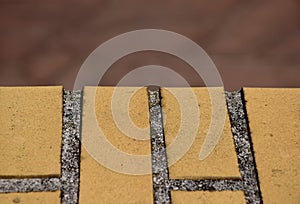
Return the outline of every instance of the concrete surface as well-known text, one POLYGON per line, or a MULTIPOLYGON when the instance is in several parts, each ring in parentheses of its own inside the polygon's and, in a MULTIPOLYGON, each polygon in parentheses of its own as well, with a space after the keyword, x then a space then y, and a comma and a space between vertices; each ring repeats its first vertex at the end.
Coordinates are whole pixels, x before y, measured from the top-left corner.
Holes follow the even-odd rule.
POLYGON ((55 191, 57 192, 41 192, 21 193, 14 193, 4 194, 0 194, 0 203, 7 204, 14 204, 18 203, 25 204, 39 204, 43 203, 44 204, 59 204, 60 202, 60 191, 55 191))
MULTIPOLYGON (((114 150, 107 149, 107 144, 101 142, 96 138, 100 137, 94 129, 98 128, 101 130, 105 139, 117 149, 127 154, 134 155, 151 155, 149 130, 146 132, 147 140, 137 140, 124 133, 125 129, 118 128, 117 123, 125 122, 127 114, 136 116, 132 118, 134 120, 139 114, 139 124, 144 123, 149 124, 149 118, 148 114, 149 110, 147 98, 147 88, 141 88, 133 97, 128 108, 123 111, 119 111, 115 114, 120 114, 123 121, 114 120, 112 112, 112 108, 117 108, 112 106, 111 107, 113 94, 116 89, 121 89, 122 96, 118 100, 123 100, 125 95, 134 93, 135 88, 95 87, 85 87, 83 92, 82 133, 81 165, 80 170, 80 187, 79 204, 90 203, 153 203, 151 164, 150 156, 147 161, 149 169, 148 175, 127 175, 122 173, 122 169, 126 171, 128 165, 130 165, 127 160, 122 160, 121 163, 115 158, 114 150), (105 161, 118 163, 112 167, 105 165, 105 161), (93 121, 93 115, 95 111, 97 121, 93 121), (102 154, 111 155, 107 158, 102 154)), ((131 160, 131 162, 137 162, 137 160, 131 160)), ((136 166, 137 170, 140 166, 136 166)))
POLYGON ((264 203, 286 203, 295 204, 300 202, 300 175, 299 171, 300 167, 300 89, 272 89, 244 88, 247 112, 249 120, 249 125, 252 138, 260 184, 264 203))
POLYGON ((172 203, 176 204, 197 203, 212 203, 233 204, 241 204, 246 203, 244 197, 244 195, 242 191, 229 191, 215 192, 199 191, 195 192, 185 191, 176 191, 171 193, 172 199, 172 203))
POLYGON ((43 176, 47 177, 52 176, 60 177, 61 173, 61 165, 60 161, 61 149, 62 121, 62 87, 22 87, 16 88, 4 87, 0 87, 0 156, 0 177, 12 177, 16 176, 23 177, 39 177, 43 176))
MULTIPOLYGON (((192 137, 194 128, 198 129, 195 136, 195 140, 192 145, 183 157, 173 165, 169 167, 170 178, 175 179, 189 178, 190 179, 219 178, 241 178, 239 171, 237 158, 234 145, 233 136, 230 127, 229 117, 227 112, 223 131, 217 144, 216 147, 208 157, 201 161, 199 159, 199 155, 206 139, 211 122, 211 103, 208 91, 206 88, 193 88, 191 93, 195 95, 196 105, 199 110, 199 123, 192 127, 190 122, 191 116, 184 119, 182 115, 192 106, 195 106, 193 98, 188 98, 183 94, 191 89, 186 88, 161 88, 162 105, 162 109, 166 118, 165 128, 164 130, 167 146, 174 142, 175 136, 179 137, 179 129, 184 133, 184 137, 192 137), (178 103, 178 100, 185 100, 181 107, 178 103), (182 120, 187 120, 187 123, 186 123, 182 120)), ((168 155, 168 160, 172 160, 173 155, 168 155)), ((225 94, 223 97, 225 108, 225 94)))

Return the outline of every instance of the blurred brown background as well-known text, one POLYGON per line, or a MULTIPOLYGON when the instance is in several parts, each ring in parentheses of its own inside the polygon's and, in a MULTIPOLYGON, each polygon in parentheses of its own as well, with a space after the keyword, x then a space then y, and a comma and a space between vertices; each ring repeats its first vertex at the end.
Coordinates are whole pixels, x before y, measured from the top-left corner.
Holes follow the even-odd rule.
MULTIPOLYGON (((69 89, 73 89, 73 84, 80 66, 90 53, 103 42, 119 34, 138 29, 152 28, 170 30, 186 36, 198 43, 210 56, 214 61, 222 77, 227 90, 236 90, 244 86, 275 87, 300 87, 300 2, 296 0, 257 0, 249 1, 235 0, 213 1, 185 0, 145 1, 138 0, 128 1, 115 0, 97 1, 70 1, 48 0, 44 1, 14 0, 0 0, 0 85, 54 85, 61 84, 69 89)), ((120 60, 112 66, 110 71, 101 82, 102 85, 115 85, 124 71, 148 64, 159 64, 179 70, 188 69, 187 65, 174 57, 155 52, 147 52, 131 55, 120 60)), ((190 78, 191 84, 195 86, 203 85, 200 79, 195 79, 188 74, 184 77, 190 78)))

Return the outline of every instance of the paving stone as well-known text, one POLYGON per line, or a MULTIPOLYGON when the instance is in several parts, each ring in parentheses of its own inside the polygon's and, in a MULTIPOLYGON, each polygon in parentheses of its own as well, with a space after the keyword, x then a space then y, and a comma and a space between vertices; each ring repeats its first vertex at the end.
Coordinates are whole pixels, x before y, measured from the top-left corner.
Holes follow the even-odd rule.
POLYGON ((61 170, 60 158, 61 152, 62 118, 62 87, 0 87, 0 163, 0 177, 17 177, 60 176, 61 170))
POLYGON ((0 194, 0 203, 3 204, 18 204, 16 203, 25 204, 42 204, 40 203, 47 204, 59 204, 60 202, 60 191, 55 191, 57 192, 40 192, 20 193, 12 193, 0 194))
MULTIPOLYGON (((196 97, 196 105, 192 103, 195 102, 192 98, 185 97, 180 99, 180 95, 183 96, 187 92, 187 88, 162 88, 161 91, 162 101, 162 105, 165 121, 165 137, 167 146, 170 145, 173 141, 180 128, 184 130, 184 135, 190 136, 193 131, 193 122, 184 123, 184 120, 192 120, 189 118, 181 118, 179 103, 171 92, 176 91, 176 95, 178 95, 180 100, 184 100, 185 106, 180 108, 188 109, 192 106, 197 106, 198 104, 200 114, 199 117, 199 128, 196 134, 195 140, 191 147, 182 158, 169 168, 170 178, 188 178, 192 179, 207 178, 240 178, 240 176, 236 154, 234 146, 233 137, 231 132, 228 114, 226 114, 225 126, 224 127, 223 132, 215 148, 209 156, 203 160, 199 160, 199 154, 208 131, 211 120, 211 105, 207 89, 205 88, 191 88, 196 97)), ((173 155, 168 154, 168 161, 172 160, 173 155)))
POLYGON ((172 199, 172 203, 175 204, 185 204, 187 203, 192 204, 196 203, 215 204, 220 204, 218 203, 227 204, 241 204, 246 203, 244 197, 244 193, 241 191, 222 191, 218 192, 218 191, 213 192, 207 191, 194 191, 196 192, 190 191, 172 191, 171 193, 172 199))
POLYGON ((120 130, 115 123, 120 118, 119 124, 124 123, 129 118, 139 127, 143 128, 147 124, 149 124, 149 115, 148 98, 146 88, 142 88, 134 94, 125 110, 121 103, 123 99, 126 105, 126 95, 134 93, 135 88, 121 88, 121 94, 116 98, 118 107, 113 107, 123 109, 115 112, 122 115, 113 117, 111 106, 112 102, 112 98, 115 88, 111 87, 85 87, 83 94, 82 140, 83 142, 81 156, 80 188, 79 203, 153 203, 152 181, 151 168, 151 159, 150 134, 149 130, 145 130, 145 140, 135 139, 124 133, 129 130, 127 126, 120 130), (121 159, 119 163, 114 164, 112 168, 110 165, 119 159, 114 154, 118 149, 130 155, 149 156, 145 159, 147 168, 151 171, 146 175, 136 175, 133 171, 139 172, 139 161, 134 160, 126 161, 121 159), (108 144, 99 142, 99 136, 95 129, 100 128, 106 141, 115 147, 115 149, 107 149, 108 144), (128 169, 134 170, 129 174, 125 174, 128 169), (130 164, 137 164, 136 168, 131 168, 130 164), (93 115, 95 116, 97 121, 94 120, 93 115), (94 93, 97 93, 94 99, 94 93))
POLYGON ((246 106, 253 145, 258 173, 263 201, 265 204, 272 203, 299 203, 300 199, 300 175, 299 171, 300 167, 300 107, 300 89, 283 89, 267 88, 263 89, 259 88, 245 88, 244 91, 246 102, 246 106))

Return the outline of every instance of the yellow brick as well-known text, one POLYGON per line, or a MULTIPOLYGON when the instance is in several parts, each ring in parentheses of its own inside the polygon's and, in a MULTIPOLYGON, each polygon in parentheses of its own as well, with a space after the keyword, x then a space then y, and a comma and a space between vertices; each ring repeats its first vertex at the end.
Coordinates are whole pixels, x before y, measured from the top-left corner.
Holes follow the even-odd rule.
MULTIPOLYGON (((207 158, 203 160, 199 160, 199 154, 208 131, 211 120, 211 105, 209 96, 206 88, 192 88, 193 93, 196 95, 196 105, 193 104, 193 98, 182 98, 178 100, 185 100, 186 106, 181 108, 177 100, 169 90, 176 90, 177 93, 184 92, 186 93, 189 89, 185 88, 171 88, 165 89, 164 87, 161 91, 162 99, 162 106, 165 118, 165 132, 166 144, 170 145, 173 141, 180 128, 184 130, 186 136, 192 135, 193 128, 190 127, 196 121, 188 121, 187 126, 180 122, 182 120, 180 113, 180 108, 188 109, 192 106, 199 106, 199 111, 200 115, 195 117, 199 117, 199 129, 196 133, 196 137, 194 142, 191 147, 182 158, 169 168, 170 178, 189 178, 193 179, 206 178, 240 178, 240 176, 234 144, 228 115, 227 114, 223 132, 215 148, 207 158)), ((172 155, 168 155, 168 160, 172 160, 172 155)), ((188 120, 192 120, 189 117, 188 120)))
MULTIPOLYGON (((117 127, 112 114, 111 108, 112 94, 115 89, 112 87, 100 87, 96 89, 94 87, 86 87, 84 90, 83 117, 82 126, 82 137, 83 141, 81 157, 80 192, 79 203, 153 203, 152 178, 152 174, 142 175, 129 175, 111 170, 106 166, 96 161, 97 156, 101 156, 107 160, 114 160, 110 152, 90 155, 87 151, 86 147, 95 144, 95 149, 105 149, 102 144, 97 144, 97 134, 95 134, 95 127, 91 125, 92 123, 90 116, 96 111, 97 122, 96 126, 102 130, 107 140, 118 149, 129 154, 138 155, 148 155, 147 164, 150 169, 151 165, 150 133, 148 129, 144 136, 149 139, 145 140, 139 140, 131 138, 125 134, 117 127), (93 98, 93 91, 96 91, 96 99, 93 98), (95 110, 92 106, 95 99, 95 110)), ((125 120, 125 114, 129 112, 129 116, 133 122, 139 127, 144 128, 149 126, 148 103, 147 91, 146 88, 142 88, 133 96, 125 112, 117 112, 121 114, 121 120, 125 120)), ((121 95, 134 92, 134 88, 122 88, 121 95)), ((125 162, 117 166, 121 169, 126 167, 128 163, 125 162)), ((122 100, 126 97, 121 96, 118 100, 122 100)))
POLYGON ((0 168, 0 177, 8 177, 41 176, 52 175, 59 176, 61 167, 60 163, 61 147, 62 125, 62 87, 0 87, 0 168))
POLYGON ((20 193, 12 193, 0 194, 0 203, 3 204, 14 204, 18 203, 23 204, 60 204, 60 191, 55 191, 57 192, 40 192, 20 193))
POLYGON ((300 89, 272 89, 250 88, 244 88, 249 123, 254 149, 261 190, 264 203, 277 204, 284 203, 295 204, 300 202, 300 161, 300 89))
POLYGON ((221 192, 216 191, 212 192, 206 191, 194 191, 196 192, 188 191, 172 191, 171 193, 172 199, 172 203, 175 204, 187 204, 185 203, 192 204, 204 203, 207 204, 245 204, 246 202, 245 203, 244 193, 241 191, 219 191, 221 192))

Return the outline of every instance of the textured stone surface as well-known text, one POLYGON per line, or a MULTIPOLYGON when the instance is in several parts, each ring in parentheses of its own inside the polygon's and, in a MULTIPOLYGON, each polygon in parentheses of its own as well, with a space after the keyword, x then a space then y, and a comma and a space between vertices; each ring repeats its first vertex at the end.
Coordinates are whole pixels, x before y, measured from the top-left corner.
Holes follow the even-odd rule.
POLYGON ((245 88, 244 91, 249 122, 257 166, 258 174, 264 203, 288 203, 295 204, 300 202, 300 175, 299 171, 300 167, 300 104, 300 89, 271 89, 249 88, 245 88))
MULTIPOLYGON (((115 89, 112 87, 100 87, 96 89, 92 87, 85 87, 83 94, 84 95, 83 104, 82 135, 83 142, 81 156, 80 189, 79 204, 88 203, 153 203, 152 181, 151 168, 151 162, 150 132, 146 130, 146 136, 147 140, 138 140, 130 137, 118 129, 113 118, 111 109, 112 95, 115 89), (103 152, 96 152, 100 150, 106 150, 108 144, 98 143, 97 137, 100 137, 95 132, 95 128, 99 128, 103 131, 105 139, 118 149, 126 153, 133 155, 150 155, 146 161, 150 172, 146 175, 128 175, 121 172, 137 160, 133 160, 128 163, 121 160, 121 163, 118 163, 114 166, 116 171, 110 169, 94 159, 105 158, 105 162, 117 161, 113 153, 109 151, 103 152), (96 110, 96 117, 98 121, 92 121, 91 116, 96 110), (96 97, 93 99, 93 91, 96 91, 96 97), (95 99, 95 110, 92 104, 95 99), (96 127, 91 124, 96 123, 96 127), (121 171, 117 172, 116 168, 121 171)), ((134 122, 136 117, 139 116, 139 124, 135 124, 141 127, 145 124, 149 124, 148 107, 148 98, 146 88, 141 88, 133 97, 125 112, 116 112, 119 114, 129 114, 134 122)), ((134 88, 123 88, 122 94, 134 93, 134 88)), ((119 100, 125 99, 123 94, 119 100)), ((139 165, 134 170, 139 171, 139 165)), ((123 119, 126 119, 125 115, 121 115, 123 119)))
MULTIPOLYGON (((198 104, 200 114, 199 116, 199 128, 194 142, 191 147, 183 157, 173 165, 169 169, 170 178, 174 179, 175 178, 195 179, 204 178, 240 178, 240 175, 234 145, 233 138, 230 127, 228 115, 226 115, 226 120, 223 132, 218 143, 212 153, 208 157, 203 160, 199 161, 199 155, 211 121, 211 105, 208 93, 206 88, 193 88, 192 90, 196 97, 196 104, 192 103, 194 102, 192 98, 182 98, 178 100, 184 100, 185 106, 179 108, 179 104, 175 97, 171 94, 170 90, 176 90, 179 97, 180 93, 188 92, 188 88, 167 88, 169 89, 161 88, 162 102, 162 107, 165 118, 165 132, 166 144, 170 145, 173 141, 180 128, 183 129, 185 135, 189 136, 193 133, 191 125, 195 122, 191 121, 187 123, 181 123, 181 121, 191 119, 189 118, 181 118, 180 112, 180 108, 187 109, 191 106, 197 106, 198 104)), ((168 159, 169 161, 173 155, 168 155, 168 159)))
POLYGON ((36 177, 41 176, 59 176, 61 172, 61 166, 60 162, 61 148, 62 122, 62 87, 0 87, 0 147, 0 177, 23 177, 32 176, 36 177))
POLYGON ((172 191, 171 193, 172 199, 172 203, 175 204, 187 204, 185 203, 194 204, 200 203, 211 204, 244 204, 246 203, 244 197, 244 195, 242 191, 223 191, 219 192, 217 191, 213 192, 205 191, 199 191, 195 192, 189 191, 172 191))
POLYGON ((18 204, 16 203, 25 204, 60 204, 60 191, 55 191, 57 192, 41 192, 21 193, 12 193, 0 194, 0 203, 3 204, 18 204))
MULTIPOLYGON (((190 177, 187 173, 182 179, 168 179, 168 172, 163 171, 161 176, 157 174, 161 168, 165 168, 164 143, 162 139, 162 121, 159 103, 159 91, 149 95, 151 126, 152 135, 157 137, 152 138, 153 170, 157 175, 153 176, 153 187, 151 176, 126 175, 111 170, 97 162, 97 156, 88 154, 86 146, 82 146, 81 164, 80 203, 90 202, 121 203, 159 203, 170 202, 166 196, 171 190, 171 199, 172 203, 246 203, 259 203, 261 196, 257 193, 255 165, 249 143, 249 134, 242 96, 239 92, 227 93, 228 110, 230 114, 242 178, 227 176, 199 176, 192 173, 190 177), (157 188, 154 201, 152 188, 157 188), (210 179, 211 177, 220 179, 210 179)), ((299 103, 300 93, 299 89, 270 89, 244 88, 251 134, 254 147, 256 164, 264 203, 297 203, 299 199, 299 137, 300 107, 299 103)), ((64 116, 62 156, 62 178, 52 178, 57 174, 13 175, 0 175, 0 203, 60 203, 60 196, 62 203, 68 202, 77 203, 79 166, 78 161, 79 146, 80 102, 81 91, 72 92, 66 91, 64 97, 64 116), (12 180, 5 177, 19 177, 12 180), (29 176, 37 178, 24 178, 29 176), (50 192, 59 190, 63 192, 50 192), (49 191, 43 193, 38 191, 49 191)), ((115 87, 102 87, 96 88, 86 87, 84 97, 83 117, 85 121, 83 135, 90 140, 94 135, 94 130, 99 126, 105 134, 106 139, 117 148, 132 155, 141 155, 150 154, 150 134, 147 128, 149 124, 149 111, 146 88, 121 88, 120 96, 117 100, 117 112, 120 117, 111 115, 111 97, 115 87), (117 118, 122 125, 128 119, 138 127, 146 128, 143 133, 138 130, 132 131, 143 134, 127 135, 131 131, 128 126, 116 125, 117 118), (96 113, 96 128, 90 126, 90 113, 96 113), (92 94, 96 90, 95 110, 93 106, 94 100, 92 94), (133 96, 127 104, 126 99, 128 94, 133 96)), ((1 110, 7 115, 9 107, 13 104, 13 110, 22 111, 28 106, 30 110, 38 108, 37 112, 30 112, 30 117, 40 114, 40 110, 48 109, 50 104, 57 100, 57 95, 53 93, 47 93, 50 98, 43 108, 22 99, 38 100, 44 102, 45 92, 55 89, 61 91, 61 87, 27 87, 25 88, 0 88, 1 110), (12 89, 22 90, 14 93, 15 98, 10 96, 12 89), (39 92, 39 97, 34 96, 39 92), (9 105, 8 100, 13 103, 9 105)), ((164 113, 164 118, 166 131, 176 133, 181 116, 179 112, 178 105, 175 101, 167 109, 172 115, 164 113)), ((209 116, 209 107, 204 105, 210 103, 203 89, 194 88, 197 97, 201 96, 199 106, 208 112, 201 112, 205 122, 209 116), (201 104, 202 99, 206 104, 201 104)), ((17 118, 21 117, 15 125, 24 122, 21 114, 11 113, 13 123, 17 118)), ((163 88, 162 100, 170 102, 172 96, 163 88)), ((117 164, 121 172, 130 164, 125 162, 117 164)), ((109 160, 114 160, 112 152, 106 152, 105 157, 109 160)), ((96 149, 106 149, 94 139, 96 149)), ((198 159, 201 146, 194 151, 198 159)), ((168 137, 166 142, 170 143, 174 137, 168 137)), ((1 123, 5 125, 0 128, 5 128, 6 124, 2 117, 1 123)), ((133 170, 140 172, 138 164, 133 170)), ((39 129, 41 123, 35 122, 39 129)), ((12 122, 11 130, 15 128, 12 122)), ((6 166, 1 163, 1 168, 6 166)), ((148 163, 151 169, 150 159, 148 163)), ((36 145, 33 150, 38 149, 36 145)), ((223 159, 228 156, 224 154, 223 159)))

